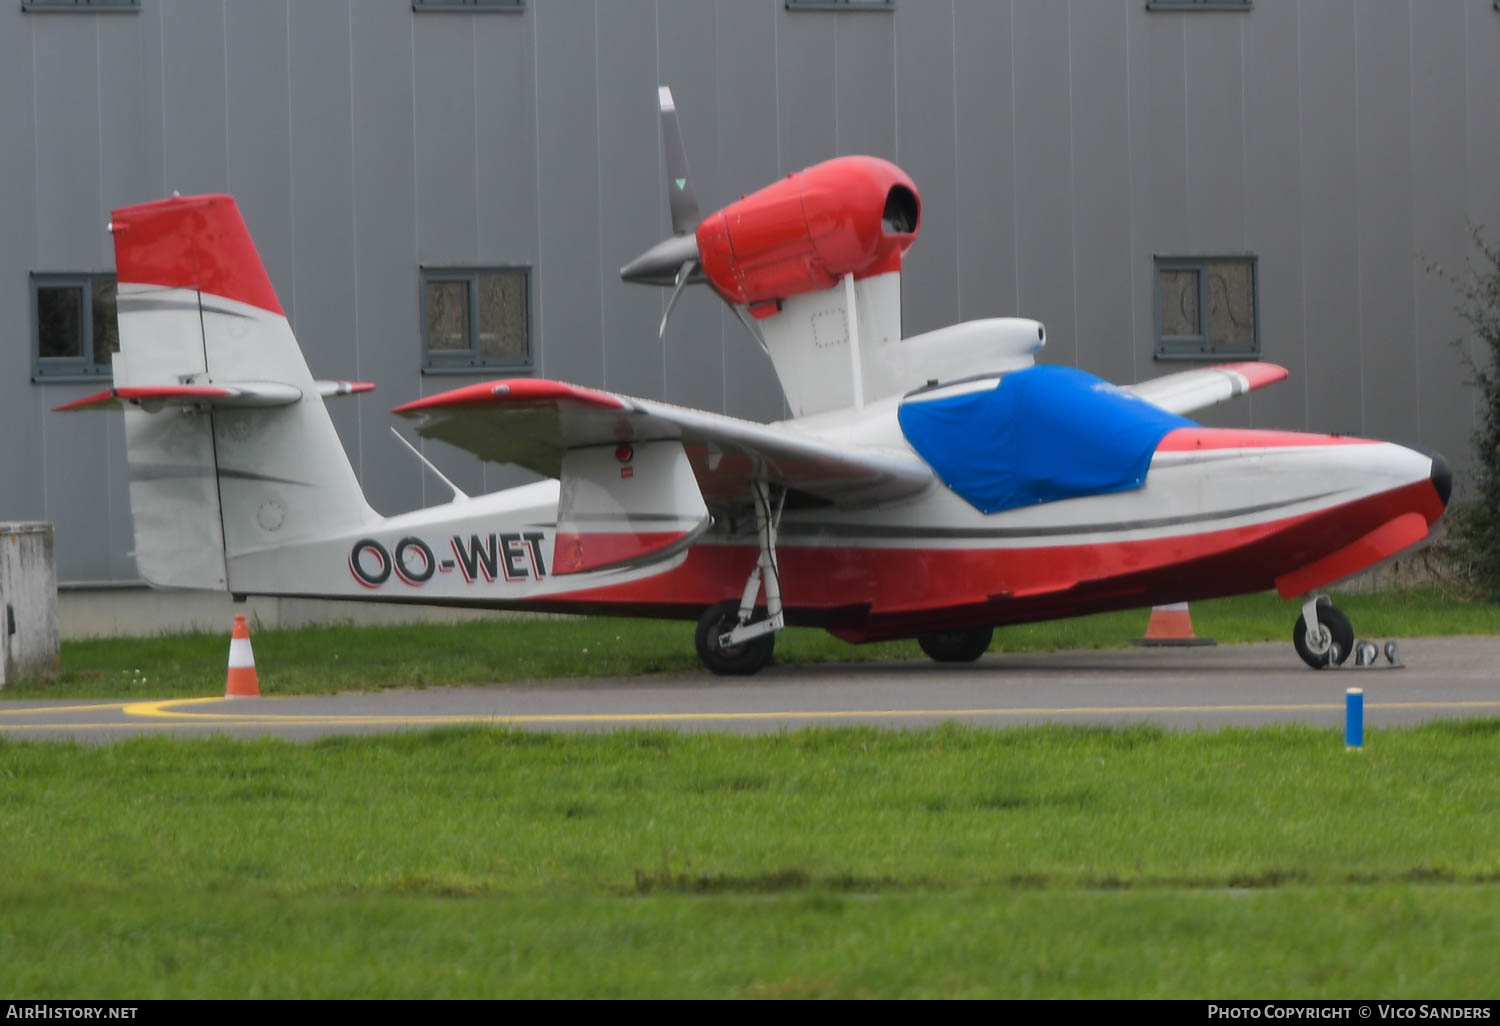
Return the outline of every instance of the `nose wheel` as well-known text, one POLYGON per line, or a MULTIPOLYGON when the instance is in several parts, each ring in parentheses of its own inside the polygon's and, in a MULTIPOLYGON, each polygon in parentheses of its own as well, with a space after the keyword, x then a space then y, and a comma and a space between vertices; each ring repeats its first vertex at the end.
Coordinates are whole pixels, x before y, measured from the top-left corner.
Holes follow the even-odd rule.
POLYGON ((1327 596, 1317 596, 1304 603, 1302 616, 1298 618, 1293 629, 1293 643, 1300 657, 1312 668, 1321 669, 1342 665, 1353 650, 1355 638, 1353 629, 1347 617, 1333 605, 1327 596))

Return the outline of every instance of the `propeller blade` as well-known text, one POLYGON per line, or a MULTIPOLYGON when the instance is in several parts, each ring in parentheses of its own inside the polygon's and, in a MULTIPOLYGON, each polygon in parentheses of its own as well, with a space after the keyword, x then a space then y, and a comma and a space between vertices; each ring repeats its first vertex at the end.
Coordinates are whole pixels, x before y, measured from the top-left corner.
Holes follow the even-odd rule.
POLYGON ((677 117, 674 100, 669 87, 660 86, 658 99, 663 137, 664 154, 668 176, 668 198, 674 235, 683 235, 695 232, 701 220, 701 216, 692 181, 690 177, 683 139, 677 117))
POLYGON ((725 303, 735 314, 740 322, 751 336, 763 349, 767 349, 764 337, 757 325, 749 316, 745 308, 726 299, 725 303))
POLYGON ((658 337, 663 338, 668 321, 684 288, 688 283, 698 265, 697 259, 690 259, 682 264, 677 273, 674 286, 660 323, 658 337))

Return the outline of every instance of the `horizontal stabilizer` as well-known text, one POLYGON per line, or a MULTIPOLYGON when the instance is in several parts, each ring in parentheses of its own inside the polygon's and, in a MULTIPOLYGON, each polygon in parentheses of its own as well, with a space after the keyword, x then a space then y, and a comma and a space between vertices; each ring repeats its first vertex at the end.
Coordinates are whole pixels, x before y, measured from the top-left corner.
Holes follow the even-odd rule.
MULTIPOLYGON (((237 382, 212 385, 174 385, 114 387, 56 407, 55 411, 114 408, 130 403, 150 412, 169 406, 208 406, 232 408, 260 408, 290 405, 302 398, 301 390, 291 385, 269 382, 237 382)), ((375 385, 367 382, 333 381, 315 381, 320 396, 328 397, 373 391, 375 385)))
POLYGON ((188 406, 263 407, 288 405, 299 400, 303 393, 293 386, 274 383, 236 383, 221 385, 175 385, 114 387, 87 397, 56 407, 58 411, 92 408, 118 407, 125 403, 131 403, 149 411, 168 406, 188 406))
POLYGON ((513 379, 468 386, 397 407, 394 412, 417 419, 417 434, 452 444, 492 462, 516 464, 549 477, 563 478, 565 452, 582 447, 680 441, 707 506, 716 511, 741 509, 749 503, 751 482, 762 480, 844 507, 887 501, 922 491, 935 480, 929 468, 906 449, 849 449, 780 428, 707 412, 541 379, 513 379))
POLYGON ((1179 372, 1132 385, 1122 386, 1123 390, 1172 413, 1186 414, 1275 383, 1288 378, 1288 371, 1279 365, 1261 362, 1240 362, 1179 372))

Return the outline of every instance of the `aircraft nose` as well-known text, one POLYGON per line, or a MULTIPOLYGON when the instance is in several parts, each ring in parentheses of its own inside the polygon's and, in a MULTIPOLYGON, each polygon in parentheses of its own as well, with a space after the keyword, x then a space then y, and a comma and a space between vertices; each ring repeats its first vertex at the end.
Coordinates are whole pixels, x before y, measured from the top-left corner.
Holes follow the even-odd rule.
POLYGON ((1446 459, 1434 451, 1431 455, 1432 464, 1430 478, 1434 488, 1445 508, 1448 504, 1452 488, 1452 471, 1446 459))

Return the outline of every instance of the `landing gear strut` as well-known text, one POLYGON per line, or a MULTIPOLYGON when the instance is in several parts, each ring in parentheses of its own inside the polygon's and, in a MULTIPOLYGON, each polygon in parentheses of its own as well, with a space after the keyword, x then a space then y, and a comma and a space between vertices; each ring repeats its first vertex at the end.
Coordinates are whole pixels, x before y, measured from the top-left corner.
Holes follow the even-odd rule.
POLYGON ((770 661, 774 647, 774 634, 785 627, 775 543, 785 499, 784 489, 777 497, 773 507, 771 490, 765 482, 757 481, 752 486, 759 550, 758 558, 747 580, 741 600, 726 600, 708 609, 699 622, 696 637, 697 651, 705 666, 719 675, 747 675, 755 673, 770 661), (757 610, 757 601, 763 585, 766 598, 764 610, 757 610))
POLYGON ((1307 599, 1303 606, 1302 616, 1298 618, 1293 629, 1293 643, 1300 657, 1310 666, 1316 669, 1339 666, 1347 659, 1354 646, 1354 631, 1347 617, 1332 605, 1327 595, 1307 599))

